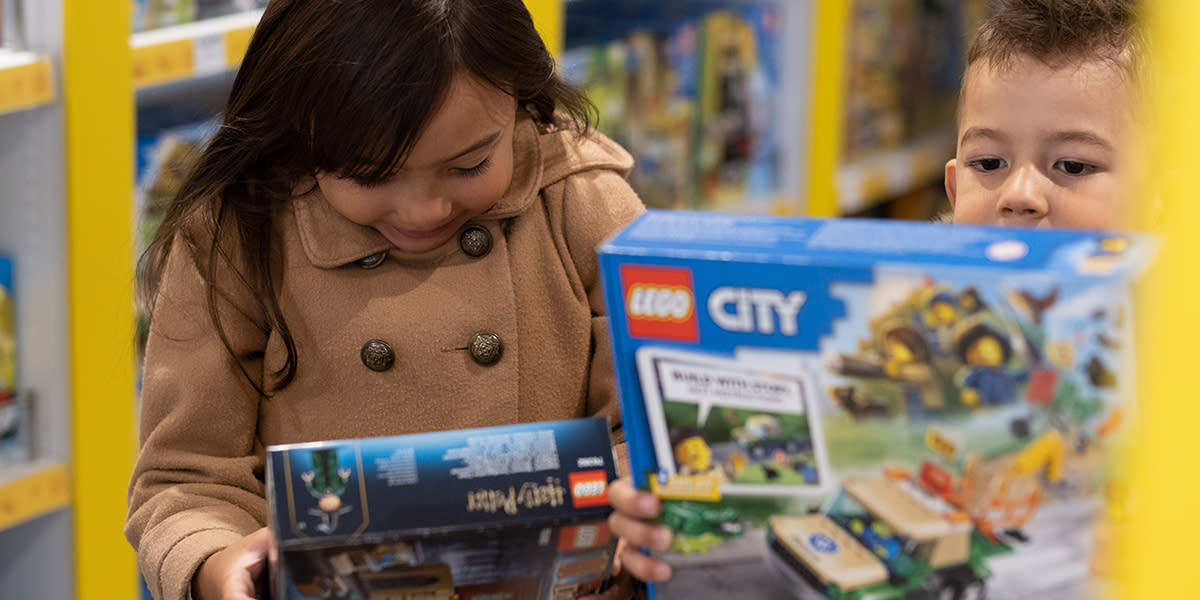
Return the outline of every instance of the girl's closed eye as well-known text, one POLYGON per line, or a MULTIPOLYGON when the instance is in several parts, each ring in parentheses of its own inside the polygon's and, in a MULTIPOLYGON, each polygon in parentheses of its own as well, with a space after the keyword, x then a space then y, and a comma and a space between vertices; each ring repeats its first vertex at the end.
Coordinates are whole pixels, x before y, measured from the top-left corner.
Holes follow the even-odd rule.
POLYGON ((991 172, 1006 167, 1007 163, 1004 159, 995 157, 985 157, 968 161, 967 166, 978 171, 985 172, 991 172))
POLYGON ((454 171, 456 175, 463 177, 474 177, 483 174, 491 165, 492 157, 488 156, 475 166, 463 168, 455 168, 454 171))

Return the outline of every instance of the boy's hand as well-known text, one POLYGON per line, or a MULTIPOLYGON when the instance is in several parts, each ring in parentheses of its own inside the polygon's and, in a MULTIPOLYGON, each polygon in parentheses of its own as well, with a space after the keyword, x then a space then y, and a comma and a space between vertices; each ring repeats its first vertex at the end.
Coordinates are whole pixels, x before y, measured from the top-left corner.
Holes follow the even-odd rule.
POLYGON ((618 479, 609 486, 609 500, 615 511, 609 517, 610 528, 620 539, 615 560, 618 567, 634 577, 647 582, 664 581, 671 577, 671 566, 642 554, 640 547, 663 550, 670 546, 672 533, 667 527, 644 522, 657 516, 661 508, 659 499, 651 494, 634 489, 629 476, 618 479))
POLYGON ((258 598, 256 591, 256 580, 268 575, 264 573, 272 540, 270 529, 264 527, 243 538, 236 543, 210 556, 197 571, 193 578, 192 587, 195 600, 253 600, 258 598))

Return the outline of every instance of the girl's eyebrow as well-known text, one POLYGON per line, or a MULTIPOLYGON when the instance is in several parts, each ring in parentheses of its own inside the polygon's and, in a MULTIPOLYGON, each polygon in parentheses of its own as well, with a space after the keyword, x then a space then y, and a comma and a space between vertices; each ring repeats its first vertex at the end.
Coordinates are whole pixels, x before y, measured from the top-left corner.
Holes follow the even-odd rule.
POLYGON ((472 144, 461 151, 445 159, 443 162, 452 162, 469 154, 490 145, 500 137, 502 131, 497 131, 488 135, 472 144))

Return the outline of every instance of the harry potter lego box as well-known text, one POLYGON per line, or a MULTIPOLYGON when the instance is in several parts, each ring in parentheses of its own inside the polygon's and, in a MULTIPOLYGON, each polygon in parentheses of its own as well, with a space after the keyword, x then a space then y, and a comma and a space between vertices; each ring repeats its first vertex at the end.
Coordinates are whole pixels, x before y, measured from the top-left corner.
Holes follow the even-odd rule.
POLYGON ((607 529, 607 484, 615 475, 608 419, 592 418, 389 437, 275 446, 268 449, 267 495, 277 555, 273 561, 273 597, 286 599, 325 598, 356 600, 387 598, 522 600, 558 600, 597 590, 609 575, 615 541, 607 529))
POLYGON ((1108 522, 1121 514, 1127 489, 1113 462, 1131 428, 1133 334, 1127 287, 1152 254, 1152 240, 1124 234, 958 227, 937 224, 789 218, 650 211, 601 247, 601 262, 626 434, 635 484, 663 498, 661 521, 675 531, 673 546, 658 556, 675 566, 673 579, 652 589, 657 598, 708 597, 723 590, 739 597, 867 599, 914 598, 1078 598, 1106 585, 1108 522))

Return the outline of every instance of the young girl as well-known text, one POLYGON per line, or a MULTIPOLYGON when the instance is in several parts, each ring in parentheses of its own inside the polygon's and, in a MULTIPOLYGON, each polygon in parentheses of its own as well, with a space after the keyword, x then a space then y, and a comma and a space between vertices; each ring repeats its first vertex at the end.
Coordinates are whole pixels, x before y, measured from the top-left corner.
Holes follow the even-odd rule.
POLYGON ((144 372, 140 456, 132 477, 127 532, 150 588, 159 599, 252 598, 269 547, 262 475, 266 445, 601 415, 620 423, 594 248, 644 209, 623 178, 633 163, 627 153, 599 134, 587 134, 587 100, 561 80, 521 0, 271 0, 234 83, 222 126, 180 192, 143 261, 142 276, 154 304, 144 372))

